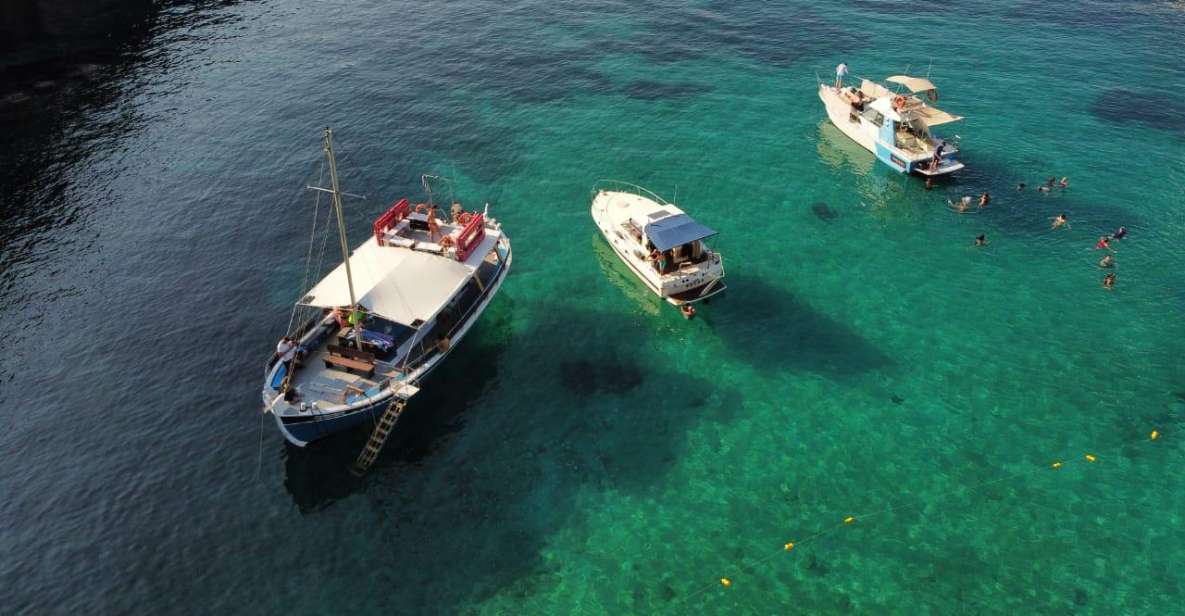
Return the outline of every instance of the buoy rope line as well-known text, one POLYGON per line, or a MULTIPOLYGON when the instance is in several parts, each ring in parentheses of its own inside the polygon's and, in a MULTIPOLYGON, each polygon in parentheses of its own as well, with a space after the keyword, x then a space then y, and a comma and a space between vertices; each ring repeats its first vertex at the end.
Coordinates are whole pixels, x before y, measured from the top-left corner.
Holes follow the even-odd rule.
MULTIPOLYGON (((760 566, 812 542, 834 533, 842 528, 863 522, 870 518, 892 512, 908 510, 943 499, 956 494, 966 494, 975 492, 987 486, 1041 473, 1059 471, 1073 464, 1093 464, 1124 448, 1137 443, 1145 443, 1158 440, 1161 435, 1158 430, 1152 430, 1149 435, 1121 443, 1098 453, 1089 452, 1083 453, 1080 459, 1065 457, 1054 459, 1046 466, 1006 474, 1002 476, 967 486, 962 486, 925 499, 918 499, 914 502, 898 503, 891 502, 888 506, 881 509, 847 515, 841 521, 805 537, 784 539, 780 549, 753 561, 753 565, 760 566)), ((699 596, 712 589, 730 589, 733 585, 733 578, 726 576, 713 583, 707 584, 681 597, 684 602, 699 596)))

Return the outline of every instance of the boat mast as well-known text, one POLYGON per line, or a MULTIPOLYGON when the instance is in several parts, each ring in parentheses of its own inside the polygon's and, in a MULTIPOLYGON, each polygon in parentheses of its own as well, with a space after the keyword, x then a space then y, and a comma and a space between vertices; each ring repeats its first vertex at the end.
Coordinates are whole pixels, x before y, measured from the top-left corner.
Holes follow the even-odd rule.
MULTIPOLYGON (((339 237, 349 292, 351 316, 358 306, 355 295, 350 264, 348 242, 345 229, 341 198, 341 194, 332 142, 332 132, 331 128, 326 128, 324 134, 324 149, 328 159, 331 176, 332 200, 338 225, 339 237)), ((355 343, 358 350, 362 351, 361 319, 353 324, 355 343)))

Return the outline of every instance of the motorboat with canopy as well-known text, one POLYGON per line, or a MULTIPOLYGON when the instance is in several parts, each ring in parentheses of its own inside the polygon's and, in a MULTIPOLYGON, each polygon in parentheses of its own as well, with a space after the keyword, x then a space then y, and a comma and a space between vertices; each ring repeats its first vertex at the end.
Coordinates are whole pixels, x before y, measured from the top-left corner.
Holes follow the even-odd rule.
POLYGON ((819 96, 824 104, 831 122, 850 138, 871 152, 880 160, 899 172, 931 176, 947 175, 965 167, 958 159, 958 138, 947 139, 935 132, 934 128, 962 121, 963 117, 951 114, 934 106, 938 99, 937 87, 927 78, 905 75, 894 75, 885 80, 897 89, 862 78, 859 88, 819 83, 819 96))
MULTIPOLYGON (((340 191, 330 129, 325 131, 324 146, 332 187, 309 187, 318 193, 332 196, 332 209, 320 231, 328 236, 330 216, 336 218, 343 261, 304 293, 295 306, 287 335, 266 367, 262 393, 265 412, 271 412, 283 436, 297 447, 370 421, 377 424, 368 448, 379 438, 374 456, 401 413, 405 402, 418 393, 425 378, 454 350, 497 293, 511 266, 511 245, 500 224, 484 211, 466 211, 455 200, 448 214, 437 213, 428 176, 422 178, 429 200, 413 206, 407 198, 398 200, 373 222, 373 233, 351 253, 348 248, 342 212, 342 196, 356 196, 340 191)), ((311 265, 317 239, 317 211, 307 261, 311 265)), ((318 274, 319 264, 305 273, 318 274)), ((327 242, 321 237, 321 256, 327 242)))
POLYGON ((680 209, 649 190, 623 182, 607 180, 594 185, 591 212, 593 219, 601 233, 617 255, 651 291, 671 304, 681 308, 713 297, 725 291, 722 257, 708 246, 707 241, 716 236, 716 231, 696 221, 680 209))

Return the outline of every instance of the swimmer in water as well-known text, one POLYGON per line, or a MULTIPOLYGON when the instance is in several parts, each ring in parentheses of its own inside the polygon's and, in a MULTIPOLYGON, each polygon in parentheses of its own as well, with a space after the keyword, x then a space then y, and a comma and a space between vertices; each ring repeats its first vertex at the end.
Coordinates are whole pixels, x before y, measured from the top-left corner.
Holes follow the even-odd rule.
POLYGON ((1054 221, 1051 226, 1051 230, 1056 229, 1060 227, 1068 225, 1068 219, 1065 213, 1060 213, 1057 217, 1050 219, 1054 221))
POLYGON ((1114 267, 1114 261, 1112 255, 1108 254, 1103 257, 1103 258, 1098 264, 1100 268, 1109 268, 1114 267))
POLYGON ((1047 180, 1046 185, 1051 188, 1054 187, 1055 184, 1057 180, 1056 177, 1049 177, 1047 180))
POLYGON ((1127 231, 1125 226, 1121 226, 1112 234, 1111 238, 1117 240, 1121 240, 1127 235, 1127 231))
POLYGON ((1115 283, 1116 275, 1113 273, 1107 273, 1103 280, 1103 287, 1108 290, 1112 290, 1115 283))
POLYGON ((974 246, 980 247, 987 245, 986 234, 981 234, 975 238, 974 242, 974 246))
POLYGON ((1110 240, 1108 236, 1101 236, 1094 247, 1096 250, 1101 249, 1112 250, 1110 246, 1110 240))
POLYGON ((695 308, 690 304, 685 303, 680 306, 680 312, 686 319, 690 320, 695 316, 696 312, 695 308))
POLYGON ((1068 182, 1068 177, 1063 176, 1059 182, 1059 186, 1062 188, 1068 188, 1069 183, 1068 182))
POLYGON ((990 202, 991 198, 990 193, 984 192, 979 198, 978 204, 978 208, 982 208, 987 206, 990 202))
POLYGON ((933 187, 933 177, 929 175, 926 179, 925 184, 925 190, 931 190, 933 187))
POLYGON ((1024 191, 1026 188, 1026 184, 1023 182, 1017 184, 1016 190, 1019 191, 1024 191))
POLYGON ((1036 189, 1040 192, 1047 193, 1051 192, 1051 188, 1047 186, 1040 186, 1036 189))
POLYGON ((969 209, 972 199, 970 196, 963 196, 958 203, 956 203, 947 198, 948 206, 960 213, 964 213, 969 209))

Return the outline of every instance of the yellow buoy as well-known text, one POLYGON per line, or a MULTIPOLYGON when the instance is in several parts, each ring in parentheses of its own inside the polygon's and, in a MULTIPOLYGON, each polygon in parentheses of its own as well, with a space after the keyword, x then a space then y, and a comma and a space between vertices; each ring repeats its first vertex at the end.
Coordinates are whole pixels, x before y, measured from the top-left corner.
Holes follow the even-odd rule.
POLYGON ((726 588, 731 586, 731 580, 728 578, 720 578, 720 583, 726 588))
POLYGON ((1054 469, 1058 469, 1062 467, 1063 463, 1061 461, 1057 461, 1053 463, 1052 463, 1051 467, 1054 469))
POLYGON ((1085 458, 1088 462, 1094 462, 1097 460, 1096 456, 1095 456, 1091 454, 1087 454, 1086 453, 1085 458))
POLYGON ((1150 435, 1150 440, 1156 440, 1159 436, 1159 432, 1155 430, 1153 430, 1150 435))
POLYGON ((844 523, 846 524, 850 524, 854 522, 855 521, 855 517, 853 516, 849 516, 844 519, 844 523))
POLYGON ((785 552, 786 551, 791 551, 795 546, 794 542, 789 542, 784 545, 785 552))

